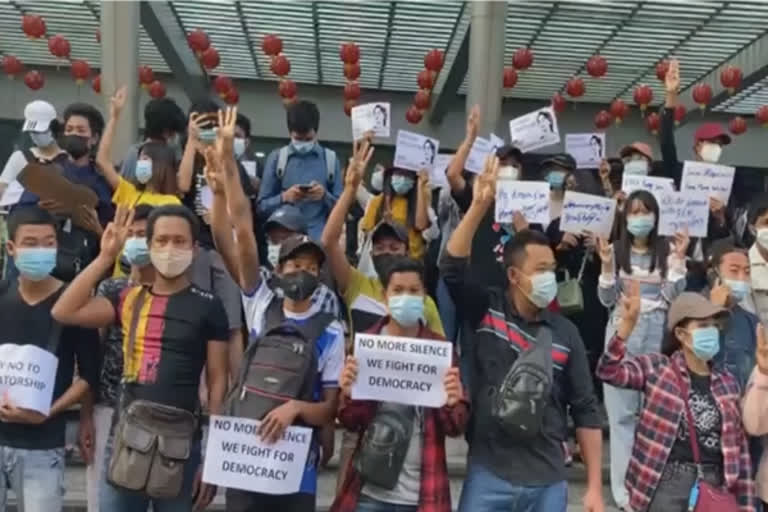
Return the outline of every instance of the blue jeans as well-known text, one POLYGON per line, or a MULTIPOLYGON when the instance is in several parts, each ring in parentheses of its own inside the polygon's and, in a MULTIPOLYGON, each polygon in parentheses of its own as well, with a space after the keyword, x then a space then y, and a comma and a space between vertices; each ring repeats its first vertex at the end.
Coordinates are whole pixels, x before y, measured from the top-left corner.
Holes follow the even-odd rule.
POLYGON ((1 446, 0 451, 0 510, 5 511, 7 507, 7 491, 9 487, 14 491, 17 499, 17 509, 26 512, 60 512, 63 506, 65 454, 64 448, 60 448, 45 450, 32 450, 18 449, 1 446))
POLYGON ((458 512, 566 512, 567 504, 567 482, 563 481, 543 486, 519 486, 501 478, 481 465, 470 462, 466 479, 463 487, 458 512))
POLYGON ((402 505, 394 504, 378 501, 363 495, 360 495, 355 511, 358 512, 415 512, 418 510, 418 506, 414 505, 402 505))

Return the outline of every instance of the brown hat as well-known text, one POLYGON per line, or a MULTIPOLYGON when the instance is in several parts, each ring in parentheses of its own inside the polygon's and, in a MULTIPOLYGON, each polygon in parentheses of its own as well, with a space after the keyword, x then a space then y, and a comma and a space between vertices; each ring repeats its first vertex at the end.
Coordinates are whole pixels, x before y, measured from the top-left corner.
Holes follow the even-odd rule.
POLYGON ((632 153, 638 153, 646 157, 650 160, 653 160, 653 153, 651 148, 648 144, 641 142, 635 142, 631 144, 622 148, 619 153, 622 158, 628 156, 632 153))
POLYGON ((698 293, 690 292, 683 292, 673 301, 668 312, 667 326, 670 331, 685 319, 704 319, 719 316, 724 316, 728 314, 728 311, 722 307, 715 305, 702 295, 698 293))
POLYGON ((280 245, 280 250, 278 259, 279 263, 283 263, 286 260, 294 256, 301 250, 310 249, 316 252, 318 259, 318 265, 322 265, 325 260, 325 253, 322 246, 305 235, 293 235, 284 240, 280 245))

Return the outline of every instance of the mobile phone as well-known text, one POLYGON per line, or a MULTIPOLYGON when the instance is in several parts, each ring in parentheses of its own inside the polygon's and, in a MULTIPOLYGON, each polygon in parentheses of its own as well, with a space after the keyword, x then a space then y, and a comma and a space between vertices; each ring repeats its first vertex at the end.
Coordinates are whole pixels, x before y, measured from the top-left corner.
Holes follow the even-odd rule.
POLYGON ((312 185, 299 185, 299 188, 301 192, 308 192, 312 189, 312 185))

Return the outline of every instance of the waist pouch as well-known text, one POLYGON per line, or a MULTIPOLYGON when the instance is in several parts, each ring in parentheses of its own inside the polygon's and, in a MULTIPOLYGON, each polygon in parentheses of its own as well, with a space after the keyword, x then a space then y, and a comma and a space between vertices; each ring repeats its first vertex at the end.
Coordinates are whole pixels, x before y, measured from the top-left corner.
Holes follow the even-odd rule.
POLYGON ((397 483, 406 457, 413 432, 416 413, 415 407, 400 404, 388 403, 382 403, 373 421, 364 433, 360 444, 360 448, 353 461, 354 467, 359 473, 364 482, 373 484, 386 489, 393 490, 397 483))

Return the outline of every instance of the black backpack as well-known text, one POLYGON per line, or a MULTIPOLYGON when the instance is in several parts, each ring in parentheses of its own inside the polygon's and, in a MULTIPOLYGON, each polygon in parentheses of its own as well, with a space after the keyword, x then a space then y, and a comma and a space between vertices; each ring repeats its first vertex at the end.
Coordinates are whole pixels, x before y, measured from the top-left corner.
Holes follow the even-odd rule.
POLYGON ((381 403, 374 419, 365 431, 360 444, 360 448, 354 459, 354 466, 365 483, 371 483, 385 489, 393 489, 397 484, 407 453, 413 433, 416 408, 412 406, 387 402, 381 403))
POLYGON ((100 246, 99 240, 94 234, 75 225, 69 217, 59 221, 57 225, 57 261, 52 275, 65 282, 71 282, 78 273, 94 260, 98 253, 100 246))
POLYGON ((317 377, 318 365, 315 343, 334 319, 332 315, 324 313, 318 313, 302 323, 296 323, 286 319, 283 313, 283 300, 274 297, 267 309, 263 334, 248 347, 244 354, 238 380, 228 399, 228 415, 260 420, 273 409, 290 400, 312 401, 317 377))

